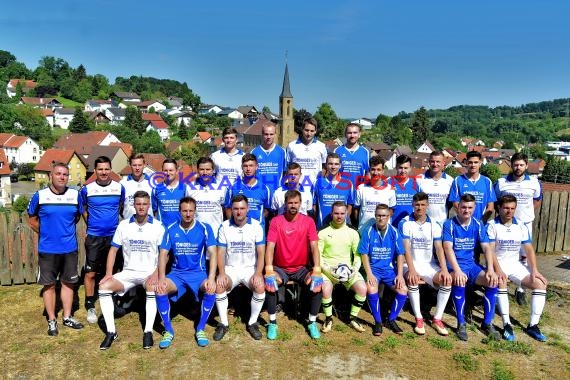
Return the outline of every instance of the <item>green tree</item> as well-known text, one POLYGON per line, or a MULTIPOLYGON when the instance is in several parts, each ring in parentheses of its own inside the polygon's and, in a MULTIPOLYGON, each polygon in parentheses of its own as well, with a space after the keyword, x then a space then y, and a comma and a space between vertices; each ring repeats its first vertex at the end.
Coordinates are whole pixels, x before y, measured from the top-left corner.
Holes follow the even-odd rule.
POLYGON ((136 141, 135 146, 137 152, 152 153, 160 153, 164 154, 166 151, 163 143, 161 138, 157 132, 153 130, 149 130, 151 131, 146 132, 136 141))
POLYGON ((312 117, 312 114, 308 112, 308 111, 304 109, 299 109, 301 110, 294 110, 294 129, 297 134, 301 134, 302 129, 304 120, 312 117))
POLYGON ((96 96, 101 99, 108 99, 110 94, 110 85, 108 79, 104 76, 100 74, 95 74, 91 79, 92 93, 96 96))
POLYGON ((26 67, 24 63, 18 62, 11 62, 5 67, 0 69, 0 79, 2 82, 6 82, 10 79, 18 78, 19 79, 23 79, 32 78, 32 72, 26 67))
POLYGON ((73 90, 72 95, 73 100, 80 103, 84 103, 88 100, 92 98, 93 90, 92 81, 86 78, 84 78, 77 83, 73 90))
POLYGON ((563 183, 570 183, 570 162, 566 161, 550 156, 546 159, 546 164, 541 177, 542 181, 546 182, 563 183))
POLYGON ((3 68, 14 62, 16 62, 16 57, 12 54, 9 52, 4 50, 0 50, 0 68, 3 68))
POLYGON ((177 134, 179 138, 183 140, 187 140, 189 137, 188 127, 186 125, 184 121, 185 120, 181 120, 180 124, 178 127, 178 132, 177 134))
POLYGON ((84 79, 87 79, 87 75, 85 67, 81 64, 74 70, 73 71, 73 78, 78 82, 79 82, 84 79))
POLYGON ((497 166, 493 164, 489 163, 490 164, 483 165, 481 168, 480 173, 485 176, 489 178, 492 182, 492 183, 496 183, 497 180, 502 177, 502 174, 497 166))
POLYGON ((187 144, 183 146, 180 150, 173 153, 173 158, 183 160, 187 163, 191 165, 196 163, 199 158, 204 156, 208 156, 208 145, 199 143, 193 143, 191 144, 187 144))
POLYGON ((76 107, 73 118, 69 125, 68 130, 73 133, 82 133, 87 132, 91 129, 88 120, 81 107, 76 107))
POLYGON ((137 108, 133 106, 128 106, 125 112, 125 120, 123 121, 123 125, 130 129, 134 130, 140 135, 144 134, 147 123, 143 120, 141 112, 137 108))
POLYGON ((426 109, 423 106, 415 112, 412 120, 411 129, 413 134, 412 138, 412 142, 413 148, 417 148, 421 146, 425 141, 429 139, 430 135, 429 117, 426 109))
POLYGON ((27 210, 29 202, 29 198, 25 195, 21 195, 13 202, 12 207, 13 210, 21 214, 27 210))
POLYGON ((323 139, 332 139, 343 136, 343 123, 338 117, 333 109, 330 104, 326 103, 322 103, 317 109, 313 117, 317 120, 318 124, 318 132, 319 136, 323 139))
POLYGON ((400 115, 396 115, 391 119, 389 124, 388 129, 384 135, 384 142, 389 145, 409 145, 412 140, 412 132, 410 129, 402 119, 400 115))

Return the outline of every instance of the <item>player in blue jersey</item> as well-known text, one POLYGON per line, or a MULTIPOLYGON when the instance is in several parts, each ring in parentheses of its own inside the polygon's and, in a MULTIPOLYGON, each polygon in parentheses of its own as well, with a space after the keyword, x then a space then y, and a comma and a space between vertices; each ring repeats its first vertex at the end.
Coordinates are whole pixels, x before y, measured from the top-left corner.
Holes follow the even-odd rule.
POLYGON ((42 296, 48 320, 48 335, 53 336, 59 335, 55 311, 56 301, 55 283, 58 277, 61 283, 61 298, 63 309, 63 325, 76 329, 82 329, 83 325, 72 317, 73 289, 79 278, 77 271, 78 256, 77 251, 76 225, 83 211, 78 191, 67 187, 69 176, 69 169, 65 163, 55 163, 50 174, 50 186, 36 192, 32 197, 28 206, 29 226, 39 235, 38 248, 38 264, 39 268, 38 277, 38 283, 43 285, 42 296))
MULTIPOLYGON (((129 159, 129 165, 131 169, 131 173, 126 178, 122 179, 120 183, 125 189, 125 199, 122 210, 122 218, 127 219, 135 214, 134 205, 133 206, 135 192, 141 190, 145 191, 149 194, 151 194, 152 188, 149 181, 149 176, 144 173, 145 163, 145 159, 142 153, 135 154, 133 153, 129 159)), ((152 208, 149 208, 149 214, 153 215, 152 208)))
POLYGON ((458 214, 444 223, 443 230, 443 245, 449 270, 452 276, 452 296, 457 316, 458 323, 457 334, 458 338, 465 341, 468 339, 466 325, 464 317, 465 295, 466 285, 484 285, 484 318, 480 328, 490 339, 499 340, 500 336, 492 324, 494 313, 497 293, 498 277, 492 264, 494 253, 489 245, 489 240, 483 223, 473 217, 476 201, 474 196, 470 194, 463 194, 460 199, 458 207, 458 214), (473 253, 477 244, 480 244, 485 255, 486 261, 489 265, 485 268, 475 262, 473 253))
POLYGON ((237 147, 237 139, 238 133, 235 128, 227 127, 222 132, 222 139, 224 146, 219 150, 213 152, 210 156, 215 165, 215 169, 216 181, 221 184, 228 187, 235 182, 236 179, 241 176, 241 159, 244 154, 244 152, 237 147))
POLYGON ((466 173, 455 178, 450 190, 449 201, 453 203, 453 207, 458 211, 459 202, 462 195, 467 194, 473 195, 475 199, 475 208, 473 214, 473 218, 485 222, 489 218, 493 211, 496 198, 495 192, 491 180, 487 177, 480 174, 480 170, 482 163, 482 156, 480 152, 475 151, 471 151, 466 154, 467 166, 466 173))
POLYGON ((179 181, 179 168, 175 159, 168 158, 163 161, 162 168, 165 177, 164 182, 157 184, 153 190, 151 196, 152 208, 157 219, 161 221, 167 229, 171 224, 179 222, 180 214, 178 210, 178 206, 179 200, 185 196, 188 190, 187 185, 179 181))
MULTIPOLYGON (((106 264, 106 272, 99 284, 99 294, 101 309, 106 325, 106 335, 100 346, 101 351, 109 349, 118 336, 116 332, 114 317, 114 306, 112 298, 113 293, 123 294, 136 286, 150 287, 152 289, 156 286, 158 277, 157 267, 159 248, 164 239, 165 229, 161 222, 147 213, 150 206, 150 195, 144 191, 139 191, 134 194, 134 205, 136 212, 131 218, 120 223, 113 237, 112 246, 109 251, 106 264), (119 249, 123 250, 124 266, 121 272, 113 274, 113 267, 119 249)), ((148 349, 153 346, 152 330, 156 315, 155 290, 146 290, 145 320, 143 336, 143 348, 148 349)))
POLYGON ((314 203, 316 207, 316 224, 318 229, 328 226, 330 222, 333 202, 341 201, 347 204, 347 223, 349 223, 354 201, 354 191, 351 183, 348 178, 344 178, 340 173, 341 161, 339 155, 335 153, 328 153, 326 160, 326 167, 325 174, 318 177, 316 183, 314 194, 314 203))
POLYGON ((404 251, 401 235, 390 223, 391 211, 387 204, 377 204, 375 211, 376 222, 367 226, 363 231, 358 249, 366 275, 367 293, 367 298, 375 323, 373 327, 373 335, 378 336, 382 334, 382 322, 378 289, 380 283, 384 284, 395 292, 396 296, 392 303, 386 326, 395 333, 402 335, 403 331, 398 325, 396 320, 407 299, 407 289, 403 275, 404 251))
POLYGON ((496 253, 495 269, 499 276, 499 284, 498 305, 503 321, 503 338, 512 342, 515 337, 509 314, 509 303, 507 291, 507 279, 520 286, 532 289, 532 293, 530 305, 530 321, 525 330, 532 338, 543 342, 547 340, 546 336, 540 331, 538 324, 545 305, 546 297, 547 280, 537 269, 536 256, 532 244, 529 231, 526 225, 515 218, 516 210, 518 206, 517 198, 509 193, 500 197, 497 203, 499 216, 488 223, 487 229, 491 245, 496 253), (522 246, 528 259, 528 266, 519 262, 519 253, 522 246))
POLYGON ((353 123, 346 124, 345 131, 346 143, 343 145, 338 147, 333 151, 340 156, 342 164, 340 171, 343 173, 348 173, 350 176, 348 178, 351 182, 355 191, 359 183, 364 182, 369 170, 369 165, 370 153, 365 147, 359 144, 359 140, 361 132, 360 125, 353 123))
POLYGON ((415 193, 419 192, 419 187, 416 179, 409 176, 411 169, 411 158, 406 155, 401 155, 396 158, 396 175, 392 177, 387 181, 395 192, 396 198, 396 204, 391 222, 393 226, 398 227, 399 223, 405 216, 409 215, 413 212, 412 199, 415 193))
POLYGON ((265 299, 265 284, 263 274, 264 266, 265 244, 264 231, 258 222, 248 217, 248 200, 246 196, 239 194, 232 197, 231 208, 231 218, 223 222, 217 234, 218 247, 217 256, 218 271, 216 295, 216 305, 220 319, 219 323, 213 335, 215 341, 221 340, 229 330, 228 313, 228 298, 227 294, 240 284, 247 286, 253 293, 250 303, 251 313, 246 329, 255 340, 259 340, 263 337, 257 321, 265 299))
POLYGON ((174 331, 170 317, 170 301, 176 302, 188 291, 192 293, 194 299, 201 302, 201 313, 195 336, 198 346, 202 347, 207 346, 209 342, 205 332, 206 324, 215 302, 216 276, 216 240, 210 225, 195 220, 196 202, 192 197, 185 197, 179 201, 180 223, 171 225, 166 233, 160 250, 158 266, 158 283, 154 289, 147 283, 147 290, 156 290, 156 303, 164 324, 165 331, 159 345, 161 349, 169 348, 174 337, 174 331), (166 267, 168 262, 169 250, 173 255, 173 264, 170 272, 166 275, 166 267), (206 252, 210 253, 209 268, 206 268, 206 252))
MULTIPOLYGON (((533 222, 535 218, 535 212, 540 206, 542 198, 542 188, 539 180, 535 177, 531 177, 526 173, 528 166, 528 158, 526 154, 519 152, 511 156, 511 166, 512 172, 505 177, 499 178, 495 186, 496 197, 506 194, 510 194, 515 196, 517 200, 517 205, 515 215, 518 221, 525 224, 530 234, 530 238, 532 239, 533 222)), ((526 300, 523 287, 518 287, 515 293, 515 299, 519 305, 526 305, 526 300)), ((527 264, 525 248, 521 246, 520 255, 520 260, 523 265, 527 264)))
POLYGON ((298 139, 290 142, 287 146, 286 151, 288 163, 295 162, 301 166, 303 173, 303 178, 300 183, 304 186, 315 185, 316 178, 325 166, 327 151, 325 144, 317 139, 318 122, 313 118, 308 118, 303 121, 303 127, 298 139))
POLYGON ((289 190, 296 190, 300 192, 301 196, 301 205, 300 203, 299 213, 312 216, 314 215, 313 194, 311 190, 311 186, 305 186, 300 183, 302 176, 302 170, 300 165, 294 162, 292 162, 287 165, 287 171, 283 179, 284 184, 274 192, 271 204, 271 209, 274 214, 280 215, 284 213, 286 208, 285 195, 289 190))
POLYGON ((268 122, 262 125, 262 143, 254 148, 250 153, 257 157, 258 166, 257 175, 261 182, 269 188, 270 192, 270 201, 274 193, 280 186, 282 177, 286 167, 286 155, 285 150, 274 142, 275 138, 276 128, 274 124, 268 122))
POLYGON ((265 228, 265 219, 269 213, 270 205, 270 192, 267 186, 257 177, 258 164, 256 156, 247 152, 242 158, 242 169, 243 177, 238 179, 230 189, 226 196, 226 220, 231 217, 232 198, 236 195, 241 194, 248 198, 248 217, 260 223, 263 228, 265 228))
POLYGON ((119 222, 120 211, 125 201, 125 189, 121 184, 111 179, 111 160, 105 156, 101 156, 94 160, 96 180, 83 187, 80 192, 84 209, 83 216, 87 226, 87 235, 85 241, 86 254, 84 283, 85 291, 85 307, 87 311, 87 322, 92 323, 97 322, 97 315, 95 307, 95 291, 96 275, 104 274, 106 259, 111 245, 111 241, 119 222))

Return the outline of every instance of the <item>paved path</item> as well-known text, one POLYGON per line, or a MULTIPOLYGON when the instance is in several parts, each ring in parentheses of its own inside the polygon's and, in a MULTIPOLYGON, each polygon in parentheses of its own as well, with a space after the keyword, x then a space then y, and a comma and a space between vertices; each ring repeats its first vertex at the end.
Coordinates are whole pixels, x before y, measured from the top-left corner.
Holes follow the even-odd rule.
POLYGON ((541 254, 537 255, 537 263, 539 271, 548 279, 550 288, 566 295, 570 295, 570 253, 564 253, 558 254, 548 254, 550 255, 541 254))

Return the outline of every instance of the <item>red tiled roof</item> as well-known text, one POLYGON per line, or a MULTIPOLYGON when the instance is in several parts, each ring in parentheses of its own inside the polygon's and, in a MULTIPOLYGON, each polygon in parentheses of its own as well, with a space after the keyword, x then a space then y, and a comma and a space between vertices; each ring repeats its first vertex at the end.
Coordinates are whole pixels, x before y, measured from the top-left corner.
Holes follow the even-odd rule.
POLYGON ((58 99, 53 98, 49 98, 29 97, 21 97, 21 101, 25 104, 32 105, 45 105, 50 103, 53 101, 60 102, 56 100, 58 99))
POLYGON ((168 124, 164 121, 160 120, 161 121, 157 121, 153 120, 154 121, 150 121, 150 125, 151 125, 156 129, 167 129, 169 128, 168 124))
POLYGON ((19 136, 14 134, 4 133, 0 133, 0 146, 8 148, 18 148, 29 138, 26 136, 19 136))
POLYGON ((212 137, 210 133, 205 131, 203 132, 197 132, 197 134, 202 141, 203 142, 207 140, 212 137))
POLYGON ((9 83, 9 87, 10 86, 15 88, 18 84, 18 83, 22 83, 22 87, 25 89, 31 89, 35 88, 37 84, 36 83, 34 80, 18 79, 10 79, 9 83))
POLYGON ((92 131, 85 133, 74 133, 62 136, 58 139, 54 145, 54 148, 69 149, 75 150, 78 154, 83 155, 89 155, 94 145, 98 145, 106 138, 109 132, 102 131, 92 131))
POLYGON ((52 168, 52 164, 55 162, 62 162, 68 165, 72 158, 75 153, 73 149, 47 149, 36 165, 34 170, 39 171, 50 172, 52 168))
POLYGON ((54 113, 52 109, 46 108, 48 109, 41 109, 41 112, 44 117, 49 117, 54 115, 54 113))
POLYGON ((159 114, 155 113, 142 113, 142 119, 146 121, 164 121, 159 114))
POLYGON ((4 149, 0 149, 0 163, 2 163, 2 164, 0 168, 0 175, 9 175, 10 173, 10 166, 6 156, 5 153, 4 149))
POLYGON ((119 146, 124 151, 128 158, 129 157, 132 155, 134 149, 133 148, 132 144, 128 143, 123 143, 113 142, 108 145, 110 146, 119 146))

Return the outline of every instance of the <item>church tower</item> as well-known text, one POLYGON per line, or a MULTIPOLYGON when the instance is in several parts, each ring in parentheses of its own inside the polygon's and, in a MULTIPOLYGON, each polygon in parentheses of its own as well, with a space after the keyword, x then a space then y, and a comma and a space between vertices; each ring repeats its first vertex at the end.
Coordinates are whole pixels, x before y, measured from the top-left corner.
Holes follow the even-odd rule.
POLYGON ((293 97, 290 90, 290 86, 288 70, 288 66, 286 62, 282 91, 279 98, 280 122, 277 139, 278 144, 285 148, 289 142, 294 140, 298 137, 294 129, 293 101, 293 97))

